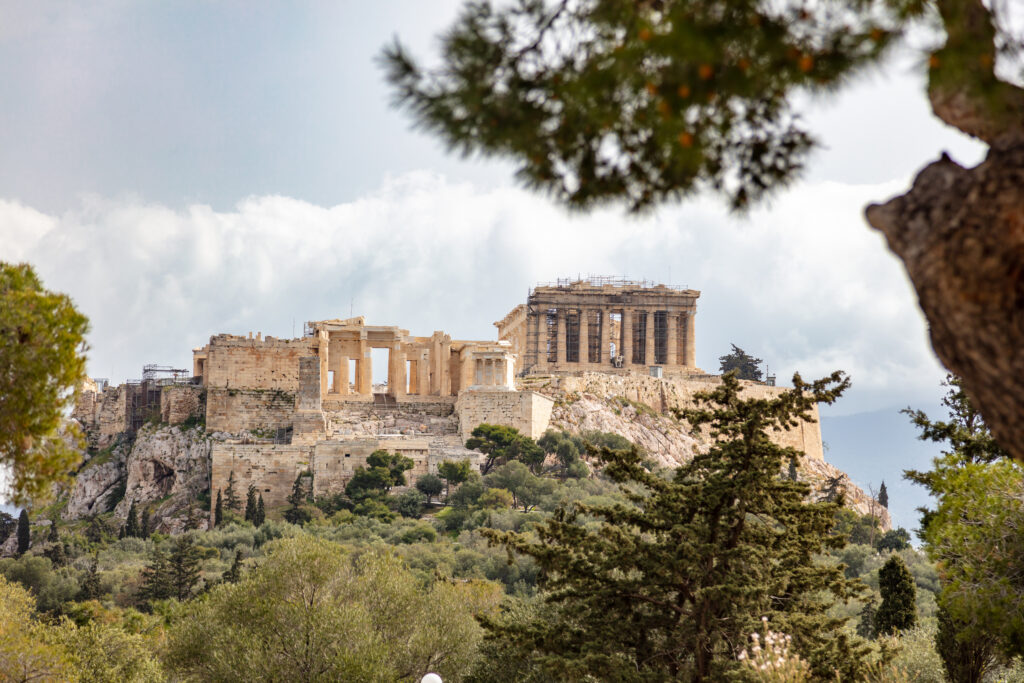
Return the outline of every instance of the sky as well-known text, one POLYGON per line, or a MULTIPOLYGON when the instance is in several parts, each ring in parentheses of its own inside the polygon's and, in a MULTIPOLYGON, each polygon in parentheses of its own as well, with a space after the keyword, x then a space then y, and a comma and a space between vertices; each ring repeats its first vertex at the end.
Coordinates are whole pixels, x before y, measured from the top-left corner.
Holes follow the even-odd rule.
POLYGON ((944 372, 928 345, 927 327, 901 263, 862 219, 865 205, 904 192, 916 171, 945 151, 962 163, 976 164, 985 150, 930 115, 917 55, 903 54, 828 99, 801 100, 802 115, 821 143, 802 181, 744 217, 731 216, 719 200, 705 196, 637 219, 616 208, 574 215, 516 185, 508 161, 452 156, 394 106, 378 59, 382 48, 396 37, 429 63, 436 58, 437 37, 455 18, 459 2, 118 2, 0 2, 0 261, 30 261, 50 289, 67 292, 91 321, 89 373, 116 382, 139 377, 145 362, 191 368, 191 350, 218 333, 297 336, 305 321, 364 314, 374 324, 396 324, 420 336, 442 329, 456 338, 494 339, 494 325, 538 283, 578 275, 621 275, 698 289, 697 365, 714 372, 732 342, 764 360, 782 384, 796 371, 811 379, 841 368, 851 374, 853 387, 839 403, 822 411, 827 458, 865 486, 887 481, 896 522, 911 529, 924 495, 899 481, 902 469, 927 467, 936 447, 918 442, 898 410, 912 405, 938 416, 944 372))

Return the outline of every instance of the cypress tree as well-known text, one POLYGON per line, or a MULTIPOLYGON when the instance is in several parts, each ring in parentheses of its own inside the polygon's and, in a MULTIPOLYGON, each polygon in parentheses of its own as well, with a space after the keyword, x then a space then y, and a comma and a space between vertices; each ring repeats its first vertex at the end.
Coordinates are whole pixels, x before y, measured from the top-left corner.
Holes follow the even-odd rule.
POLYGON ((221 490, 218 489, 214 514, 214 526, 217 527, 222 523, 223 515, 223 503, 221 490))
POLYGON ((29 548, 31 543, 29 517, 26 509, 22 509, 19 516, 17 532, 17 553, 19 556, 25 553, 29 548))
POLYGON ((880 486, 877 499, 879 504, 884 508, 888 509, 888 505, 889 499, 885 482, 883 480, 880 486))
POLYGON ((60 541, 59 533, 56 522, 54 520, 50 525, 47 537, 47 543, 56 543, 60 541))
POLYGON ((894 553, 879 571, 879 589, 882 601, 875 615, 876 633, 881 634, 889 634, 895 631, 908 630, 916 624, 916 591, 913 578, 903 561, 894 553))
POLYGON ((101 593, 101 589, 98 574, 98 555, 94 555, 88 571, 81 587, 81 592, 84 599, 97 599, 101 593))
POLYGON ((118 534, 117 536, 119 540, 123 539, 126 535, 125 530, 125 525, 121 525, 118 530, 118 534))
POLYGON ((235 485, 235 477, 233 469, 229 474, 228 484, 224 492, 224 502, 228 509, 238 512, 242 510, 241 502, 235 485))
POLYGON ((256 487, 252 484, 250 484, 247 491, 245 510, 244 517, 246 522, 254 522, 257 507, 256 494, 256 487))
POLYGON ((241 577, 242 555, 242 550, 237 548, 233 564, 222 576, 222 580, 227 583, 237 583, 241 577))
POLYGON ((136 503, 133 501, 129 510, 125 525, 125 537, 140 537, 138 518, 136 503))
POLYGON ((147 506, 143 511, 140 524, 140 537, 144 539, 148 539, 150 534, 150 512, 147 506))
POLYGON ((262 526, 265 520, 265 508, 262 493, 258 497, 257 508, 254 517, 254 524, 258 527, 262 526))
POLYGON ((995 635, 981 631, 968 629, 965 624, 958 622, 941 604, 937 612, 938 626, 935 636, 935 646, 950 680, 956 683, 980 683, 988 669, 996 663, 998 652, 998 641, 995 635))

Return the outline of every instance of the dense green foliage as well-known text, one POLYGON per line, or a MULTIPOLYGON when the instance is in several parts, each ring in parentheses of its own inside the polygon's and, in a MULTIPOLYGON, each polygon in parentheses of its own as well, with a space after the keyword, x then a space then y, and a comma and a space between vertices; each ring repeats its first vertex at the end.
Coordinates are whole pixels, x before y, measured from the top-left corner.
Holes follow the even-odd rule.
POLYGON ((904 631, 910 629, 917 623, 916 601, 916 592, 913 578, 906 566, 898 555, 892 555, 879 572, 879 588, 881 596, 881 604, 874 616, 876 634, 889 634, 895 631, 904 631))
POLYGON ((727 354, 719 357, 720 367, 720 372, 723 374, 734 371, 736 372, 739 379, 761 381, 763 377, 763 373, 760 366, 763 361, 748 354, 745 351, 734 344, 731 344, 732 350, 727 354))
MULTIPOLYGON (((1024 587, 1013 579, 1024 565, 1024 536, 1020 532, 1024 519, 1024 471, 1018 463, 1010 460, 995 441, 956 377, 950 375, 945 383, 949 390, 943 401, 949 412, 948 421, 932 421, 921 411, 905 410, 921 431, 920 438, 944 444, 943 454, 933 460, 933 469, 925 472, 907 471, 904 476, 926 488, 937 500, 936 508, 923 510, 921 534, 928 554, 942 569, 942 589, 939 601, 949 618, 945 628, 959 628, 958 636, 965 645, 983 643, 990 637, 995 637, 1000 651, 1009 656, 1024 654, 1024 587)), ((977 663, 985 662, 985 658, 972 658, 977 663)))
POLYGON ((70 403, 75 387, 85 375, 85 334, 88 328, 88 320, 77 311, 69 297, 46 290, 32 268, 26 264, 13 265, 0 262, 0 464, 8 468, 7 496, 15 505, 45 499, 51 494, 52 484, 66 481, 80 459, 79 451, 68 444, 77 434, 70 428, 62 435, 58 431, 63 413, 70 403))
POLYGON ((518 460, 535 472, 543 465, 545 453, 541 447, 527 436, 520 433, 516 428, 500 425, 485 424, 478 425, 471 433, 471 438, 466 441, 466 448, 479 451, 486 456, 480 468, 481 475, 486 475, 494 468, 513 460, 518 460))
POLYGON ((681 677, 693 680, 718 680, 737 670, 736 650, 764 614, 793 637, 796 647, 824 677, 839 671, 844 678, 863 673, 863 649, 842 632, 843 621, 827 614, 834 600, 850 599, 857 592, 838 565, 815 563, 814 557, 828 548, 841 547, 845 539, 831 533, 836 504, 805 502, 808 486, 779 476, 783 462, 798 455, 771 442, 767 430, 791 425, 817 402, 835 400, 849 382, 840 373, 809 385, 794 376, 795 389, 772 399, 741 399, 739 381, 730 374, 716 390, 696 396, 701 406, 682 415, 696 428, 708 424, 716 443, 668 478, 646 470, 637 451, 600 451, 605 475, 621 486, 625 501, 594 505, 580 504, 557 512, 529 534, 485 531, 486 536, 534 559, 540 567, 547 604, 525 620, 494 619, 486 623, 503 658, 514 656, 556 679, 599 678, 653 680, 681 677))
POLYGON ((29 549, 31 540, 29 519, 27 510, 22 509, 19 515, 17 530, 17 546, 16 551, 18 555, 24 554, 29 549))

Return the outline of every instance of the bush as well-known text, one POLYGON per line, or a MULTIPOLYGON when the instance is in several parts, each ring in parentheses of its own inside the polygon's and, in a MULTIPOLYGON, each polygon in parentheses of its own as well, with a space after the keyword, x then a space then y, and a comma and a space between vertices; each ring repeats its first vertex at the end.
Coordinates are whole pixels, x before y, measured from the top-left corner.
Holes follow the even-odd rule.
POLYGON ((392 506, 402 517, 409 518, 419 518, 422 510, 427 501, 427 497, 421 492, 417 490, 408 490, 391 499, 392 506))

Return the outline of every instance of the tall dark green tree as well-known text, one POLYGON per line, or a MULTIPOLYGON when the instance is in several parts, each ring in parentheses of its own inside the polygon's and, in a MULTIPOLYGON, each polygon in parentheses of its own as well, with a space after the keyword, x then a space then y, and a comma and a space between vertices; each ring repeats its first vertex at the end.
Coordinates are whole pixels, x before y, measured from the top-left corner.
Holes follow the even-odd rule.
POLYGON ((56 521, 51 521, 48 532, 47 537, 47 542, 52 544, 53 543, 60 543, 60 536, 58 528, 56 521))
POLYGON ((913 578, 900 556, 893 553, 879 571, 879 590, 881 597, 881 603, 875 615, 875 629, 878 634, 887 634, 910 629, 917 623, 916 590, 913 578))
POLYGON ((125 524, 125 537, 140 537, 140 531, 136 503, 133 501, 129 509, 128 515, 125 524))
MULTIPOLYGON (((290 507, 284 512, 284 517, 287 522, 294 524, 302 524, 308 521, 313 517, 308 505, 310 496, 306 483, 307 475, 299 473, 293 483, 293 488, 287 499, 290 507)), ((352 482, 363 468, 358 468, 349 484, 350 487, 352 482)))
POLYGON ((223 575, 222 580, 227 583, 236 583, 241 579, 242 559, 243 552, 240 548, 236 550, 234 560, 231 566, 223 575))
POLYGON ((367 457, 366 467, 357 467, 345 490, 350 499, 358 503, 371 498, 380 498, 385 495, 395 486, 404 486, 406 482, 404 473, 413 468, 413 460, 398 453, 389 453, 384 450, 377 450, 367 457))
POLYGON ((172 596, 182 601, 190 598, 201 577, 200 567, 201 557, 199 549, 195 547, 192 537, 187 534, 182 534, 174 539, 168 562, 169 579, 172 590, 172 596))
POLYGON ((889 498, 886 485, 883 479, 881 483, 878 493, 877 499, 879 504, 884 508, 888 509, 889 498))
POLYGON ((255 517, 257 504, 256 495, 256 486, 250 483, 247 492, 244 516, 245 521, 253 522, 255 517))
POLYGON ((140 537, 144 539, 148 539, 151 532, 151 521, 149 508, 147 505, 143 510, 139 527, 140 537))
POLYGON ((155 547, 151 554, 147 566, 143 568, 141 576, 142 580, 138 597, 145 601, 165 600, 175 595, 172 573, 167 553, 161 547, 155 547))
POLYGON ((222 493, 220 489, 218 489, 214 512, 214 527, 221 525, 223 518, 223 504, 222 493))
POLYGON ((832 403, 849 384, 841 372, 809 385, 794 375, 794 389, 769 399, 741 399, 739 381, 729 374, 715 391, 696 395, 699 407, 681 414, 696 429, 708 427, 716 440, 710 449, 679 468, 671 479, 649 471, 635 448, 629 451, 595 450, 593 455, 605 463, 604 475, 621 484, 629 504, 580 504, 559 512, 527 534, 484 531, 491 540, 535 559, 548 608, 536 618, 524 622, 486 621, 491 637, 530 660, 546 677, 558 680, 724 680, 737 670, 736 651, 767 615, 774 630, 791 634, 794 646, 823 678, 856 678, 862 671, 863 648, 843 634, 843 621, 826 614, 834 600, 850 598, 857 590, 840 568, 813 561, 817 553, 844 545, 843 537, 830 534, 837 508, 836 503, 807 503, 808 485, 780 476, 783 463, 801 454, 773 443, 769 432, 799 425, 817 401, 832 403))
POLYGON ((987 671, 997 662, 999 649, 999 639, 995 634, 972 632, 968 631, 967 624, 958 623, 941 605, 937 612, 938 627, 935 636, 935 645, 949 679, 954 683, 981 683, 987 671))
POLYGON ((265 520, 265 508, 262 493, 258 497, 256 512, 255 511, 253 522, 256 527, 262 526, 265 520))
POLYGON ((242 505, 239 494, 236 488, 235 475, 233 469, 229 474, 228 484, 224 491, 224 503, 228 509, 237 512, 242 511, 242 505))
POLYGON ((88 600, 100 597, 102 591, 98 574, 98 554, 94 554, 81 586, 81 591, 82 599, 88 600))
POLYGON ((720 372, 724 374, 728 372, 736 371, 739 378, 748 380, 761 381, 764 376, 759 366, 763 361, 748 354, 745 351, 734 344, 730 344, 732 348, 731 352, 719 358, 720 364, 720 372))
POLYGON ((26 509, 22 509, 19 516, 17 531, 17 553, 19 556, 27 552, 31 544, 30 526, 28 513, 26 509))
POLYGON ((1024 350, 1019 284, 1024 265, 1024 237, 1016 223, 1024 199, 1022 142, 1024 135, 1024 65, 1019 58, 1022 40, 1013 11, 1019 2, 968 0, 785 0, 594 1, 540 0, 513 3, 479 0, 468 3, 442 40, 440 67, 426 71, 397 43, 384 52, 397 100, 413 113, 417 123, 463 154, 497 155, 512 161, 526 186, 547 193, 571 208, 585 209, 619 201, 635 212, 710 190, 740 211, 797 178, 815 141, 791 105, 798 93, 832 92, 865 69, 883 64, 889 47, 901 42, 909 28, 927 21, 936 40, 914 41, 928 73, 928 97, 936 117, 990 146, 984 162, 966 169, 944 154, 917 175, 911 191, 865 210, 868 223, 885 234, 889 247, 903 259, 928 322, 933 347, 945 365, 967 379, 965 385, 1002 443, 1024 462, 1024 385, 1019 379, 1024 350), (927 221, 919 220, 921 206, 935 206, 927 221))

